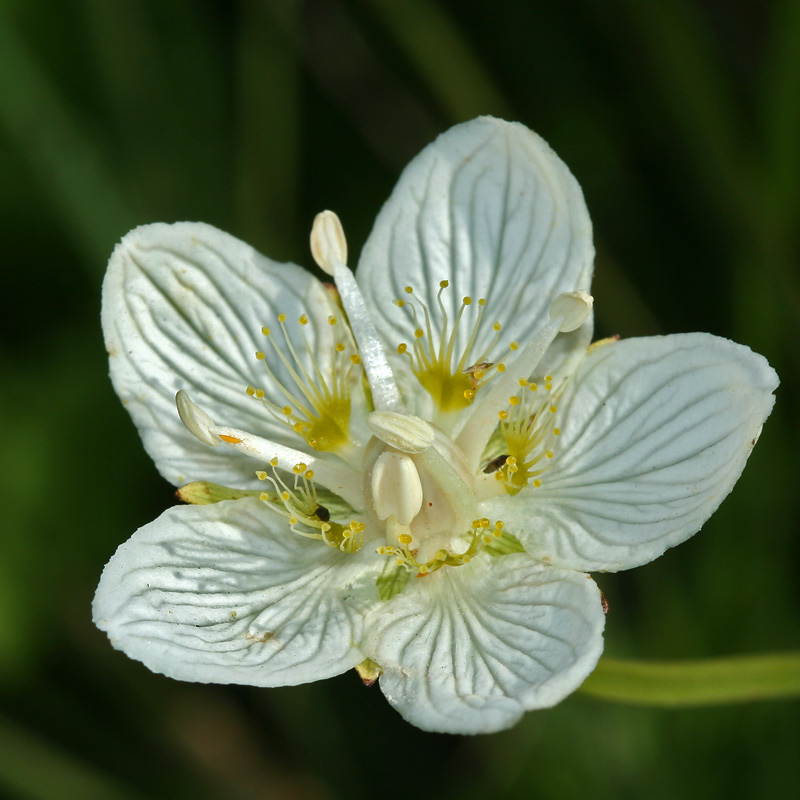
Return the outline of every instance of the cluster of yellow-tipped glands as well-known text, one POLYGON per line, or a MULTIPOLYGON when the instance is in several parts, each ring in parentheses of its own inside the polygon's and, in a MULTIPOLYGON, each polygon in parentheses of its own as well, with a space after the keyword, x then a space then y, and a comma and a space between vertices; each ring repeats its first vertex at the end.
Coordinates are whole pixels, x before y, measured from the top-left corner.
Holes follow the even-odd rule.
MULTIPOLYGON (((295 389, 288 387, 278 379, 269 365, 265 352, 257 350, 256 357, 263 364, 268 376, 287 401, 286 405, 280 406, 268 400, 263 389, 247 386, 247 394, 261 401, 276 418, 283 420, 314 449, 320 451, 335 451, 343 449, 349 442, 349 426, 351 403, 349 384, 353 367, 360 365, 360 357, 354 351, 351 339, 335 341, 328 369, 321 369, 305 334, 309 321, 306 314, 301 315, 298 321, 301 327, 303 340, 303 352, 309 357, 312 373, 308 371, 293 344, 285 326, 286 314, 279 314, 278 321, 287 354, 276 340, 271 329, 263 326, 262 331, 273 353, 291 377, 295 389)), ((332 327, 344 328, 335 316, 330 315, 327 323, 332 327)))
MULTIPOLYGON (((292 381, 288 386, 278 378, 263 350, 256 353, 271 382, 287 402, 282 406, 268 399, 261 388, 247 386, 247 394, 262 402, 274 417, 283 421, 315 451, 328 451, 345 458, 354 453, 350 435, 351 385, 361 362, 347 324, 330 315, 327 323, 341 334, 332 338, 332 351, 324 365, 320 365, 305 332, 310 320, 305 313, 298 318, 302 333, 302 355, 294 345, 286 327, 286 314, 278 315, 282 343, 268 327, 261 328, 272 354, 292 381)), ((450 282, 441 280, 437 297, 441 323, 435 328, 428 306, 414 294, 412 286, 404 287, 408 300, 398 299, 395 304, 410 311, 414 325, 413 347, 401 343, 396 352, 409 358, 411 370, 434 401, 434 406, 444 420, 472 404, 479 391, 507 369, 504 362, 493 363, 488 359, 499 338, 501 323, 493 322, 494 339, 476 355, 475 348, 487 300, 464 297, 451 325, 442 297, 450 282), (457 333, 469 308, 477 307, 466 343, 457 354, 457 333)), ((507 399, 508 406, 498 411, 498 426, 484 455, 483 473, 493 473, 508 494, 515 494, 527 487, 538 487, 554 456, 554 443, 561 430, 556 426, 553 378, 548 375, 541 384, 520 377, 519 392, 507 399)), ((295 464, 291 486, 277 473, 278 458, 272 460, 270 472, 258 471, 257 478, 271 482, 275 492, 261 492, 261 499, 287 518, 292 532, 349 553, 360 549, 364 541, 365 523, 355 519, 343 524, 332 519, 329 510, 319 502, 313 471, 302 463, 295 464)), ((417 561, 410 534, 399 534, 397 544, 380 546, 378 552, 423 575, 447 566, 464 565, 503 533, 503 521, 474 520, 465 551, 458 553, 440 550, 428 561, 417 561)), ((519 342, 509 344, 509 355, 519 349, 519 342)))
POLYGON ((412 542, 412 537, 408 534, 401 534, 398 538, 398 546, 387 545, 377 548, 377 553, 394 557, 398 566, 404 566, 410 569, 416 570, 419 576, 434 572, 444 566, 458 566, 468 563, 482 550, 489 546, 503 535, 504 522, 496 521, 493 526, 488 518, 473 520, 470 543, 463 553, 453 553, 445 549, 438 550, 431 559, 425 562, 419 562, 409 547, 412 542))
POLYGON ((271 475, 264 471, 256 471, 259 480, 270 481, 276 493, 264 492, 260 493, 260 499, 287 518, 292 532, 307 538, 319 540, 331 547, 346 552, 357 552, 363 544, 364 523, 353 519, 346 525, 331 520, 330 511, 320 502, 314 480, 314 472, 301 462, 295 465, 292 471, 294 476, 293 485, 289 486, 277 471, 278 459, 274 458, 270 463, 271 475))

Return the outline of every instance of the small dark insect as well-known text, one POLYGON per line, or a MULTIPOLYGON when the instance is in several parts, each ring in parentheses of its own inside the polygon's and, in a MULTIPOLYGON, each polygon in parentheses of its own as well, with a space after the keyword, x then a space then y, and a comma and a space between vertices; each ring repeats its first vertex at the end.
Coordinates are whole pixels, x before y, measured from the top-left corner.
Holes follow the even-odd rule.
POLYGON ((328 509, 319 504, 314 514, 320 521, 326 522, 330 520, 330 513, 328 509))
POLYGON ((489 461, 483 469, 483 473, 490 474, 495 472, 503 467, 509 457, 506 453, 501 455, 489 461))

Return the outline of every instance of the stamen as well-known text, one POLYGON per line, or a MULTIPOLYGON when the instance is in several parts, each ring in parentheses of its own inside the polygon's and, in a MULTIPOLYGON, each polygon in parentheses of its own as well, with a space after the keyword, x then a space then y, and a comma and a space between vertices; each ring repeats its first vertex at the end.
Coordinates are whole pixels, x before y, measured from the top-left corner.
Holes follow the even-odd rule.
POLYGON ((351 329, 359 350, 376 410, 404 411, 404 407, 396 382, 379 337, 352 271, 346 266, 347 252, 346 242, 340 221, 334 212, 324 211, 315 218, 311 236, 312 253, 320 266, 334 278, 342 306, 347 314, 351 329))
POLYGON ((209 416, 193 402, 185 391, 180 390, 175 398, 181 418, 188 430, 204 443, 216 446, 224 442, 238 452, 289 472, 297 463, 304 462, 309 469, 313 469, 319 483, 340 496, 353 508, 363 508, 363 491, 361 475, 342 461, 331 459, 321 459, 235 428, 215 425, 209 416))

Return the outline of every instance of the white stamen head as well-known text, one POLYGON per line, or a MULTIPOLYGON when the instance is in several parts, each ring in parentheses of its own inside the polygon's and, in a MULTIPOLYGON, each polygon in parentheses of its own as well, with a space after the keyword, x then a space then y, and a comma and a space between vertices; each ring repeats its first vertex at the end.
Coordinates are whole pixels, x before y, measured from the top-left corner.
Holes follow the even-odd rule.
POLYGON ((329 275, 333 276, 335 263, 347 264, 347 244, 342 225, 337 215, 331 211, 327 210, 317 214, 314 220, 310 237, 310 243, 312 255, 318 266, 329 275))
POLYGON ((210 430, 217 427, 212 419, 198 406, 192 401, 184 390, 179 390, 176 395, 176 403, 179 416, 186 428, 197 438, 204 443, 215 447, 221 444, 220 438, 210 430))
POLYGON ((420 453, 428 449, 433 443, 436 436, 434 428, 426 421, 416 416, 387 411, 376 411, 371 413, 367 419, 367 424, 370 430, 375 436, 386 444, 400 451, 407 453, 420 453))
POLYGON ((387 450, 382 453, 375 462, 371 478, 372 496, 376 514, 380 520, 386 520, 392 515, 401 526, 409 526, 421 509, 423 498, 423 490, 419 474, 411 456, 387 450))
POLYGON ((573 331, 580 327, 589 316, 593 305, 593 297, 581 289, 560 294, 553 302, 550 309, 550 319, 553 320, 563 315, 564 319, 558 330, 564 333, 573 331))

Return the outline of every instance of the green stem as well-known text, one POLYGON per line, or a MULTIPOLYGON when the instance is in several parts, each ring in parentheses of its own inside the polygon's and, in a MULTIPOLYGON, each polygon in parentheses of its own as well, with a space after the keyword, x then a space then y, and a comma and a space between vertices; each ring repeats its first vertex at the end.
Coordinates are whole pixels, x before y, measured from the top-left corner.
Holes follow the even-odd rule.
POLYGON ((800 652, 699 660, 662 662, 658 661, 641 662, 604 657, 580 689, 583 693, 595 697, 629 703, 666 707, 695 706, 733 703, 800 696, 800 652))

